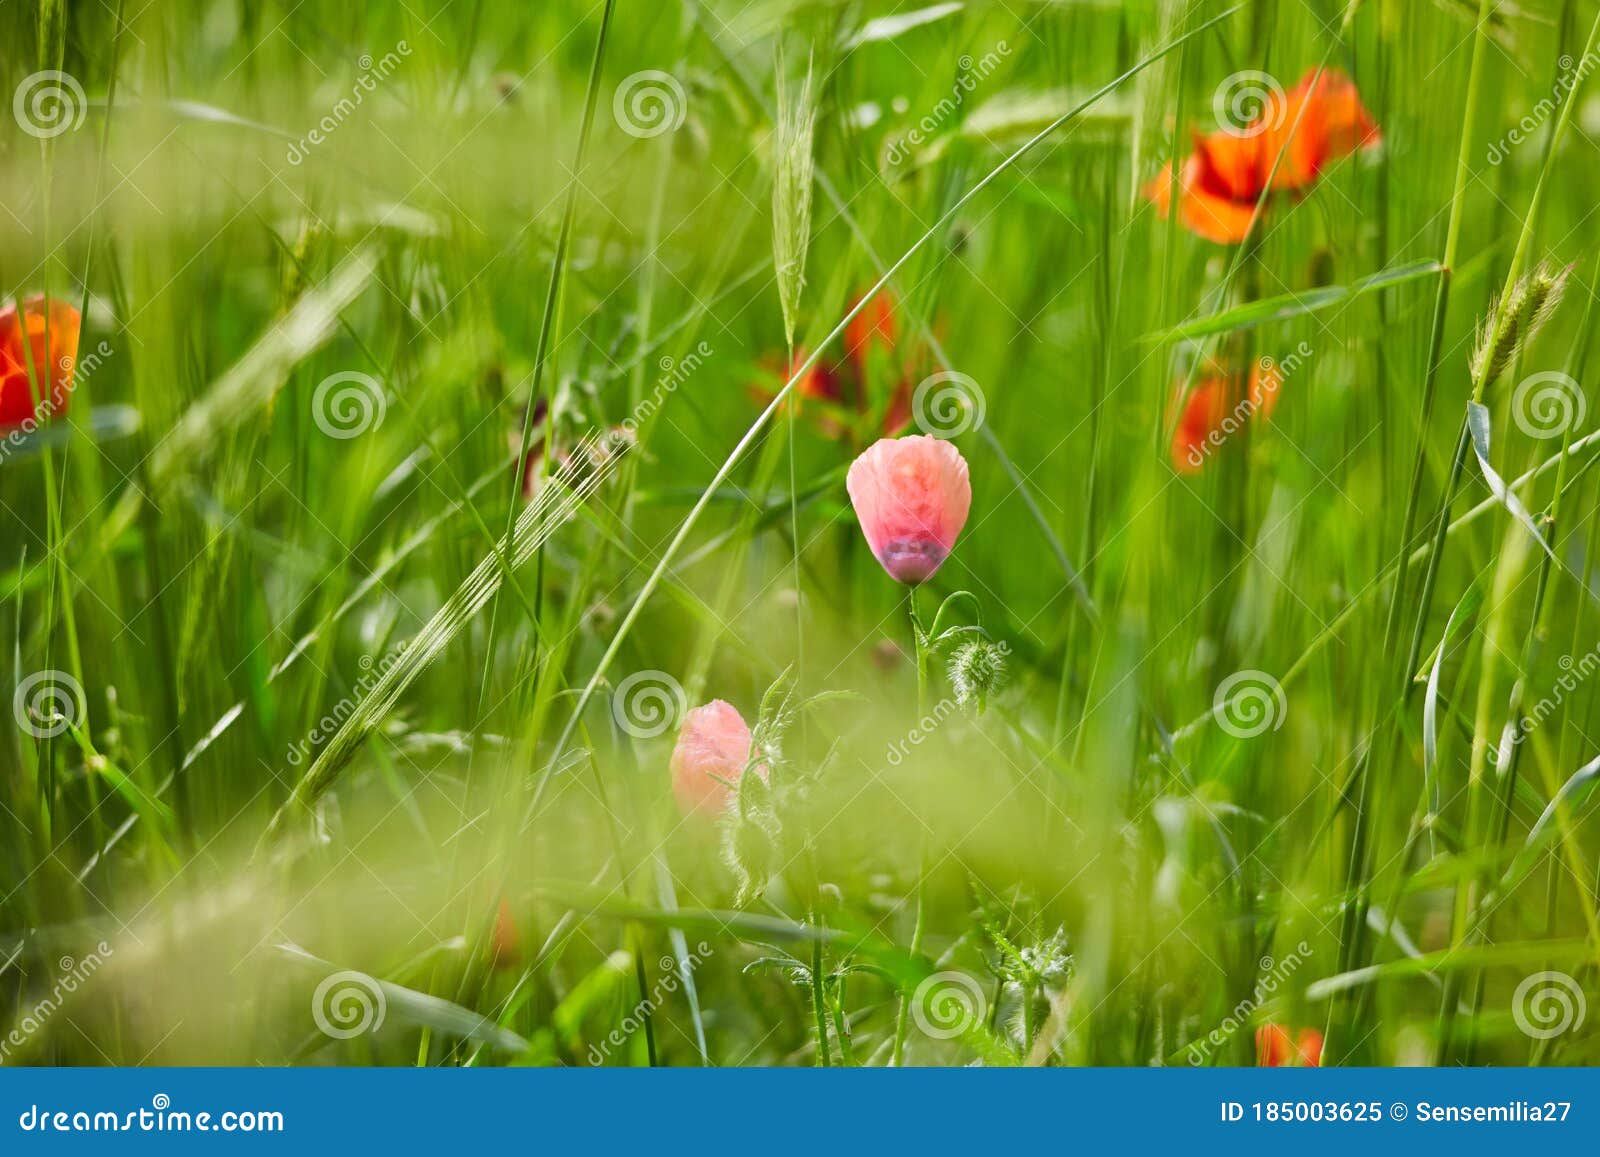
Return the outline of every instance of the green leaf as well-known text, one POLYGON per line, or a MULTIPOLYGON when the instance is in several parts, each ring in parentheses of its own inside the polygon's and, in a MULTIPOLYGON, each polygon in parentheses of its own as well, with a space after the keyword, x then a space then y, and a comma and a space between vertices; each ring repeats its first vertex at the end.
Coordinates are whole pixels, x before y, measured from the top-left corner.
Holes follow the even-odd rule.
POLYGON ((1443 267, 1438 261, 1425 260, 1405 264, 1364 277, 1346 286, 1325 286, 1253 301, 1159 332, 1145 335, 1141 341, 1161 343, 1187 340, 1235 331, 1318 312, 1378 290, 1392 287, 1439 273, 1443 267))
POLYGON ((911 11, 878 18, 867 22, 855 34, 844 41, 844 48, 850 49, 869 43, 890 41, 916 28, 941 20, 962 10, 965 4, 958 2, 946 2, 911 11))

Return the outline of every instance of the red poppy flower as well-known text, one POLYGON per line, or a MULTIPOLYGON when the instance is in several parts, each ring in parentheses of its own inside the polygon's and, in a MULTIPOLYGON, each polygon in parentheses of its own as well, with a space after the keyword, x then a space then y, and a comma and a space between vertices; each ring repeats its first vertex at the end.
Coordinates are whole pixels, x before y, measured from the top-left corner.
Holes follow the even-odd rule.
MULTIPOLYGON (((1271 190, 1303 191, 1313 183, 1327 165, 1359 149, 1375 147, 1382 136, 1362 104, 1355 84, 1341 72, 1326 69, 1319 77, 1313 69, 1289 93, 1270 93, 1257 117, 1242 128, 1195 136, 1195 147, 1178 172, 1179 221, 1198 236, 1224 245, 1244 241, 1260 200, 1271 190)), ((1171 210, 1172 168, 1170 163, 1142 190, 1164 217, 1171 210)))
POLYGON ((1324 1043, 1323 1035, 1315 1028, 1302 1028, 1294 1039, 1283 1025, 1267 1024, 1258 1029, 1255 1037, 1258 1065, 1265 1067, 1320 1067, 1324 1043))
POLYGON ((24 300, 20 317, 14 303, 0 309, 0 428, 15 428, 46 417, 65 415, 72 387, 81 321, 79 311, 66 303, 39 295, 24 300))
POLYGON ((1247 421, 1269 418, 1276 405, 1284 377, 1280 369, 1269 359, 1260 359, 1251 368, 1247 399, 1236 383, 1221 375, 1211 376, 1201 381, 1188 396, 1174 433, 1171 449, 1172 462, 1178 473, 1193 474, 1200 470, 1211 452, 1247 421))

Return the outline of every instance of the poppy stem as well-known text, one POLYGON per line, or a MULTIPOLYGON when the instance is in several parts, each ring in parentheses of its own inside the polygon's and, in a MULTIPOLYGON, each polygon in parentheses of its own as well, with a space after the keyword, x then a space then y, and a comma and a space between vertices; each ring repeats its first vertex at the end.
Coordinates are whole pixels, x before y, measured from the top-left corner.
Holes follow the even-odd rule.
POLYGON ((918 621, 916 605, 916 596, 917 584, 907 584, 907 606, 914 646, 917 683, 917 717, 919 721, 925 710, 926 688, 926 665, 925 661, 926 639, 918 621))
MULTIPOLYGON (((925 711, 926 689, 926 638, 919 624, 916 607, 917 584, 907 584, 907 606, 914 644, 917 681, 917 713, 915 726, 920 727, 925 711)), ((925 919, 925 885, 927 862, 927 832, 924 826, 918 857, 915 891, 915 917, 910 949, 913 957, 920 953, 925 919)), ((910 1011, 910 998, 902 991, 896 1020, 891 1057, 893 1067, 901 1067, 905 1035, 910 1011)))

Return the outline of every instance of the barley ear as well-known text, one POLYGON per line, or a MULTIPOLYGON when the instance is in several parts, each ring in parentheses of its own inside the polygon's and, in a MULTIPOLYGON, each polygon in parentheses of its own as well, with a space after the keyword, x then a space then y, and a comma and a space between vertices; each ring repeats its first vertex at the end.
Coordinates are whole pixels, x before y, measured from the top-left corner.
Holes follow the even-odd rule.
POLYGON ((788 345, 793 348, 810 234, 814 163, 813 142, 816 109, 813 100, 811 61, 799 93, 793 93, 780 50, 777 64, 778 106, 774 138, 773 245, 776 277, 788 345))
POLYGON ((1559 305, 1572 271, 1572 266, 1556 269, 1542 261, 1538 266, 1518 280, 1503 300, 1497 298, 1486 317, 1477 327, 1475 346, 1468 365, 1472 376, 1486 388, 1496 380, 1549 320, 1559 305))

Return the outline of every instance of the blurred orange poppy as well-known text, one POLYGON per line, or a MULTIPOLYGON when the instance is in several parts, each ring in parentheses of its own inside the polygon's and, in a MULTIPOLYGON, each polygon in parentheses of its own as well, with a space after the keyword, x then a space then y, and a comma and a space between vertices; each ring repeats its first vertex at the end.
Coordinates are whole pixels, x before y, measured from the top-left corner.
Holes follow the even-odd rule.
MULTIPOLYGON (((873 346, 880 346, 885 352, 892 351, 895 345, 897 328, 895 318, 896 300, 890 291, 882 290, 847 324, 844 337, 845 353, 860 375, 865 378, 873 346)), ((852 304, 852 308, 862 300, 858 297, 852 304)))
POLYGON ((490 950, 493 967, 499 969, 513 966, 521 960, 521 935, 508 900, 500 899, 490 937, 490 950))
POLYGON ((0 428, 20 427, 46 416, 59 416, 66 413, 73 382, 81 319, 79 311, 66 303, 39 295, 24 300, 20 317, 15 303, 0 308, 0 428))
MULTIPOLYGON (((1313 183, 1327 165, 1358 150, 1381 144, 1381 135, 1361 101, 1356 85, 1339 70, 1325 70, 1319 77, 1313 69, 1290 92, 1269 92, 1258 115, 1241 128, 1195 135, 1195 150, 1184 160, 1178 176, 1178 221, 1198 236, 1224 245, 1244 241, 1261 198, 1273 190, 1303 191, 1313 183)), ((1172 169, 1170 162, 1155 179, 1147 183, 1142 191, 1164 217, 1171 211, 1172 169)))
POLYGON ((1265 1067, 1285 1067, 1290 1066, 1319 1067, 1324 1047, 1324 1036, 1314 1028, 1302 1028, 1294 1039, 1283 1025, 1267 1024, 1258 1029, 1255 1037, 1258 1064, 1265 1067))
POLYGON ((1209 454, 1246 422, 1256 418, 1268 419, 1276 405, 1283 381, 1283 373, 1271 359, 1262 358, 1251 366, 1247 397, 1236 382, 1219 373, 1203 379, 1188 396, 1176 426, 1171 447, 1173 466, 1179 473, 1194 474, 1202 468, 1209 454))

